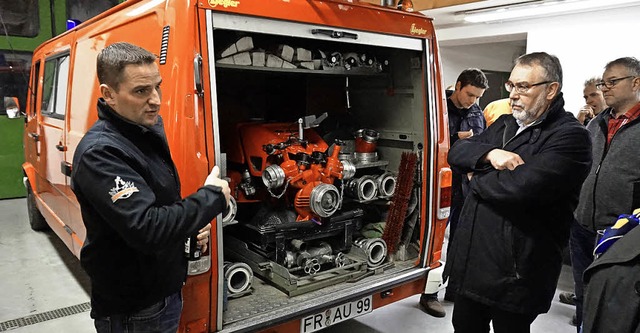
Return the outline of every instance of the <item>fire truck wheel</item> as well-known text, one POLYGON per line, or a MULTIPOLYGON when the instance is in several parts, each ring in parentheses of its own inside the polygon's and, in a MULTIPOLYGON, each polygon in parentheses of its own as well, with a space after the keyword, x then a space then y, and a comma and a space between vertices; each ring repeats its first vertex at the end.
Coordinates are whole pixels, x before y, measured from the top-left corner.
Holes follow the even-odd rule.
POLYGON ((27 181, 27 205, 29 221, 32 230, 37 231, 43 231, 49 229, 49 227, 45 219, 41 213, 38 209, 35 200, 36 200, 30 185, 27 181))

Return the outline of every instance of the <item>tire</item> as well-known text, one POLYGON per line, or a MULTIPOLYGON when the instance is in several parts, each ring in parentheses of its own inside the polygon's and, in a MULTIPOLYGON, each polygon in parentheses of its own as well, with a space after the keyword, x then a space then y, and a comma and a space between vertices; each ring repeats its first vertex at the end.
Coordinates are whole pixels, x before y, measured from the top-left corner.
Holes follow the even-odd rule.
POLYGON ((31 227, 35 231, 42 231, 50 229, 44 217, 38 209, 36 204, 35 197, 30 185, 27 181, 27 205, 29 222, 31 227))

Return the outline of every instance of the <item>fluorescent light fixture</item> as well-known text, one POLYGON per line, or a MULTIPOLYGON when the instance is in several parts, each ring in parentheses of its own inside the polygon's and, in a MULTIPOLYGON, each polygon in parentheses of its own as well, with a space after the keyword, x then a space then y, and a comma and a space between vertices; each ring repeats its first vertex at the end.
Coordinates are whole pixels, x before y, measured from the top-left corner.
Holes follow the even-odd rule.
POLYGON ((464 21, 475 23, 484 22, 512 20, 527 17, 561 14, 569 12, 581 12, 605 8, 610 8, 614 6, 629 4, 640 4, 639 0, 610 0, 606 1, 600 0, 541 0, 539 1, 534 1, 518 4, 494 7, 488 9, 476 10, 461 12, 464 16, 464 21))

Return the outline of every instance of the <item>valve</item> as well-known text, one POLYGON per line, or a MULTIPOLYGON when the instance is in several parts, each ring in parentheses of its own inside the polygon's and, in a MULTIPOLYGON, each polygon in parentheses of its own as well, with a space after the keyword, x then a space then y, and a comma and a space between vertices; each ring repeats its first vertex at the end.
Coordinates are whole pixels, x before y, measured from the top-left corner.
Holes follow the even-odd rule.
POLYGON ((249 172, 249 170, 245 169, 242 174, 242 179, 240 184, 239 185, 240 188, 243 192, 245 196, 251 196, 255 195, 256 191, 256 190, 252 182, 251 176, 249 172))

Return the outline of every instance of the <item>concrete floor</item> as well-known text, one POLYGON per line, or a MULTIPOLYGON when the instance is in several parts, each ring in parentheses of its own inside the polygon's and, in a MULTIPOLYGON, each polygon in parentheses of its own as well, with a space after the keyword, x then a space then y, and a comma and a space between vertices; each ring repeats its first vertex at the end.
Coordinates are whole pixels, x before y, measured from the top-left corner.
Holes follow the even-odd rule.
MULTIPOLYGON (((35 232, 30 229, 27 216, 25 199, 0 200, 0 273, 0 331, 10 331, 18 333, 39 332, 64 332, 75 333, 94 332, 93 322, 89 316, 89 280, 80 267, 79 262, 67 249, 53 232, 35 232)), ((453 303, 443 302, 448 314, 445 318, 434 318, 424 313, 418 305, 419 296, 414 296, 383 308, 378 309, 367 315, 339 324, 324 331, 332 333, 372 333, 401 332, 405 333, 440 332, 453 332, 451 321, 453 303)), ((559 303, 556 296, 549 313, 538 317, 531 328, 533 333, 575 332, 575 327, 568 325, 575 307, 559 303)), ((572 290, 570 267, 564 266, 557 292, 572 290)))

